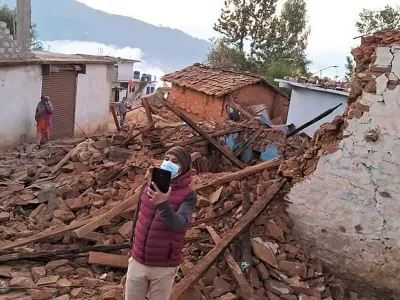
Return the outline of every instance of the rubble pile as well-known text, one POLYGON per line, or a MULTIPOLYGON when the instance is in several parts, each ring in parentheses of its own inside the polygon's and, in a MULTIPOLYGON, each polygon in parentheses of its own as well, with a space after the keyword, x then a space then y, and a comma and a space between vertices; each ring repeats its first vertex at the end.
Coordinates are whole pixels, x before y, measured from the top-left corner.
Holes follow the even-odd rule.
MULTIPOLYGON (((286 193, 282 192, 275 197, 273 202, 263 214, 256 219, 250 230, 249 241, 242 237, 232 244, 230 248, 232 255, 238 263, 246 263, 244 273, 256 299, 308 299, 312 300, 329 299, 349 299, 350 291, 339 281, 332 276, 324 273, 324 267, 321 261, 311 259, 307 251, 296 243, 291 229, 293 225, 285 210, 285 203, 281 199, 286 193)), ((186 244, 184 251, 185 258, 178 276, 183 278, 204 256, 213 246, 213 242, 207 239, 207 226, 213 226, 221 237, 228 233, 244 215, 243 200, 246 196, 245 186, 248 185, 251 204, 262 196, 273 183, 276 177, 266 171, 244 181, 234 181, 208 195, 204 194, 199 196, 198 209, 193 224, 200 224, 189 229, 187 236, 203 241, 186 244), (225 215, 219 219, 215 218, 230 209, 231 213, 225 215), (215 203, 216 194, 221 196, 215 203)), ((189 290, 187 299, 245 299, 243 292, 229 269, 225 255, 225 260, 222 254, 216 264, 211 267, 199 281, 197 285, 189 290)), ((358 299, 356 294, 352 293, 352 299, 358 299)))
POLYGON ((282 162, 279 169, 279 174, 289 179, 294 179, 293 184, 294 183, 313 173, 321 156, 337 151, 339 144, 343 137, 343 131, 346 125, 345 121, 343 116, 338 116, 330 123, 325 123, 318 129, 314 135, 314 139, 306 146, 304 144, 301 150, 307 149, 304 154, 298 156, 294 156, 282 162))
MULTIPOLYGON (((86 140, 60 141, 38 150, 28 144, 1 156, 0 179, 0 299, 56 299, 60 300, 77 299, 122 299, 134 211, 140 189, 149 174, 149 167, 159 164, 166 150, 173 145, 183 145, 200 154, 193 164, 197 172, 190 186, 198 192, 198 200, 184 248, 184 261, 178 274, 173 294, 195 273, 197 277, 179 299, 218 299, 225 300, 242 299, 329 300, 358 299, 357 295, 351 294, 342 283, 329 274, 325 274, 322 263, 309 257, 307 251, 296 244, 292 231, 292 223, 285 210, 284 196, 290 187, 284 180, 296 181, 312 172, 320 156, 335 150, 341 137, 344 121, 337 117, 333 123, 322 126, 311 143, 297 138, 287 139, 282 132, 253 122, 234 123, 230 121, 198 124, 211 136, 225 131, 238 132, 237 142, 241 145, 248 143, 253 150, 262 152, 270 142, 276 145, 282 159, 259 163, 256 156, 250 165, 240 170, 230 161, 188 126, 162 126, 147 130, 134 129, 123 134, 95 137, 86 140), (209 259, 210 254, 215 256, 203 273, 196 273, 202 262, 209 259), (211 253, 228 238, 232 238, 220 252, 211 253), (210 173, 214 166, 220 173, 210 173)), ((223 146, 226 133, 213 137, 223 146)))
MULTIPOLYGON (((376 52, 379 47, 390 47, 393 45, 400 45, 400 35, 399 31, 393 30, 384 30, 371 35, 365 36, 361 38, 361 45, 358 47, 352 50, 352 54, 356 62, 356 68, 355 73, 357 74, 352 83, 350 92, 349 101, 352 105, 348 107, 349 112, 349 116, 361 117, 364 106, 363 107, 355 103, 357 99, 361 96, 363 92, 370 93, 376 93, 376 78, 380 76, 384 71, 388 76, 391 71, 388 65, 391 63, 384 65, 375 64, 377 56, 376 52)), ((389 76, 388 88, 393 88, 398 85, 399 80, 397 77, 389 76)))

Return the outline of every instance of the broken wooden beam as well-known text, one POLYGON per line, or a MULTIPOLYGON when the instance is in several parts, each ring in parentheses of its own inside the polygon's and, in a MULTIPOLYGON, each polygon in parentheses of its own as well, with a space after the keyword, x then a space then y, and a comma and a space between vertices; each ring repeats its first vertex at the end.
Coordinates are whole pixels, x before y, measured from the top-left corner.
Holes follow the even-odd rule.
POLYGON ((222 154, 235 165, 241 169, 245 168, 245 164, 236 158, 233 154, 228 152, 220 145, 214 140, 204 131, 198 126, 182 112, 173 106, 170 102, 166 101, 163 101, 164 105, 174 113, 194 130, 199 134, 211 144, 222 154))
POLYGON ((93 252, 93 251, 89 253, 89 257, 88 262, 90 264, 94 264, 102 266, 113 267, 117 268, 126 269, 128 266, 128 261, 129 257, 126 255, 119 255, 111 254, 100 252, 93 252))
POLYGON ((148 124, 149 128, 153 128, 154 124, 154 120, 153 120, 151 108, 147 98, 145 97, 141 99, 143 107, 145 108, 146 113, 148 121, 148 124))
POLYGON ((269 170, 275 169, 279 167, 281 162, 280 160, 275 159, 270 161, 264 162, 253 166, 247 167, 245 169, 219 177, 203 183, 198 184, 193 187, 196 190, 215 185, 219 185, 236 180, 239 180, 248 176, 261 172, 266 169, 269 170))
MULTIPOLYGON (((252 251, 251 236, 250 229, 247 229, 243 234, 241 239, 242 245, 242 261, 247 263, 251 266, 252 254, 251 256, 252 251)), ((247 182, 244 182, 244 188, 242 202, 242 210, 243 214, 245 214, 250 210, 251 204, 251 198, 252 196, 247 182)))
POLYGON ((67 226, 39 233, 39 234, 26 238, 1 246, 0 247, 0 251, 3 251, 30 244, 52 237, 56 235, 71 231, 81 227, 86 224, 87 224, 93 220, 91 219, 75 222, 67 226))
POLYGON ((54 236, 63 233, 75 230, 78 237, 85 237, 91 232, 104 224, 106 224, 113 218, 136 205, 139 198, 140 189, 134 195, 108 211, 108 212, 98 217, 75 222, 67 226, 43 232, 28 238, 23 239, 1 246, 0 247, 0 251, 8 250, 14 248, 19 247, 37 242, 54 236))
POLYGON ((110 108, 112 114, 116 127, 117 131, 120 132, 121 130, 119 122, 117 116, 115 109, 115 106, 113 105, 111 105, 110 108))
POLYGON ((70 150, 66 155, 57 165, 52 168, 51 173, 53 174, 57 173, 59 169, 63 166, 71 159, 72 155, 73 152, 75 148, 71 150, 70 150))
POLYGON ((74 233, 78 238, 84 238, 88 234, 110 220, 117 216, 118 216, 126 210, 136 205, 139 199, 140 193, 140 186, 133 196, 129 197, 128 199, 124 201, 120 204, 111 209, 106 213, 102 215, 94 220, 75 230, 74 233))
MULTIPOLYGON (((240 287, 243 294, 243 298, 247 300, 254 300, 256 299, 252 288, 249 284, 240 268, 236 262, 230 251, 228 250, 229 249, 225 250, 224 255, 226 261, 232 273, 240 287)), ((221 239, 217 233, 212 227, 208 226, 207 225, 207 229, 210 234, 216 245, 220 243, 221 239)))
POLYGON ((261 199, 254 203, 250 209, 235 225, 230 231, 225 234, 223 239, 199 262, 191 270, 188 275, 183 278, 173 289, 170 300, 178 300, 181 295, 204 275, 210 267, 214 264, 218 257, 232 242, 239 235, 250 226, 251 223, 259 216, 282 187, 286 181, 274 183, 268 190, 269 192, 261 199))
POLYGON ((0 262, 12 261, 17 260, 25 260, 41 258, 45 258, 54 259, 59 256, 62 255, 72 254, 85 253, 92 251, 110 252, 113 251, 130 248, 130 243, 126 243, 121 245, 97 245, 74 249, 64 249, 46 250, 30 252, 20 252, 5 254, 0 256, 0 262))
POLYGON ((251 145, 258 137, 264 130, 264 127, 260 126, 258 130, 246 141, 245 142, 244 144, 234 151, 234 154, 237 158, 237 156, 241 155, 242 152, 251 146, 251 145))

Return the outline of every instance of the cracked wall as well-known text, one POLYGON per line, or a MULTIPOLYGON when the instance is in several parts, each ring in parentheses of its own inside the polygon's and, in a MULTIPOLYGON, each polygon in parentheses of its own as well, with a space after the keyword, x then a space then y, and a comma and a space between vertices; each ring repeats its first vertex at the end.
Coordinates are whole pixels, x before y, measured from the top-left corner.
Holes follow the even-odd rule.
MULTIPOLYGON (((400 278, 400 127, 400 46, 378 47, 373 43, 367 47, 362 46, 354 52, 358 71, 356 81, 362 85, 354 89, 356 101, 350 104, 347 110, 348 125, 337 152, 321 157, 316 170, 310 178, 294 186, 288 196, 292 203, 289 208, 289 212, 296 225, 296 233, 300 241, 312 246, 310 251, 332 266, 340 273, 344 273, 379 288, 400 292, 399 282, 400 278)), ((375 44, 383 45, 382 41, 375 44)))

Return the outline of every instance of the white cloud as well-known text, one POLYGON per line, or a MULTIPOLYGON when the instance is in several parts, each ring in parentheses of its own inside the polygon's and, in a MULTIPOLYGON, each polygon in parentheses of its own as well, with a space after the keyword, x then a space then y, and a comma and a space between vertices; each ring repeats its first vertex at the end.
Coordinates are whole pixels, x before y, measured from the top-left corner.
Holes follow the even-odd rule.
MULTIPOLYGON (((315 72, 326 66, 339 65, 339 76, 344 74, 345 57, 350 54, 351 48, 358 44, 360 40, 352 40, 358 35, 354 24, 363 8, 376 9, 389 5, 399 4, 399 0, 385 0, 384 3, 376 0, 307 0, 308 12, 311 29, 308 51, 309 57, 315 64, 310 68, 315 72)), ((212 29, 219 16, 225 0, 204 0, 200 1, 180 0, 152 0, 150 9, 147 1, 118 0, 78 0, 92 7, 112 13, 133 17, 157 26, 161 25, 180 29, 196 37, 207 39, 218 35, 212 29)), ((322 74, 334 76, 337 71, 332 70, 322 74)), ((280 6, 284 0, 279 0, 280 6)))
POLYGON ((49 41, 45 42, 45 48, 49 51, 67 54, 79 54, 102 55, 106 55, 130 59, 140 60, 142 62, 135 64, 135 69, 144 73, 150 74, 159 78, 164 75, 164 73, 161 68, 145 61, 141 60, 142 55, 141 49, 137 48, 123 47, 125 48, 118 48, 117 46, 109 45, 93 42, 71 41, 49 41))

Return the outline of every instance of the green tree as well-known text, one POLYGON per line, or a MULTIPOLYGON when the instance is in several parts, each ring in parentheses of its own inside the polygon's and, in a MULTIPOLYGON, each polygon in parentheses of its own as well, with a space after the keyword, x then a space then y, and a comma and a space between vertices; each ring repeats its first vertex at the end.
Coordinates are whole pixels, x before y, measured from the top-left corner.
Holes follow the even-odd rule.
POLYGON ((352 80, 355 65, 354 61, 351 56, 347 56, 346 58, 346 62, 345 66, 346 70, 345 77, 346 81, 351 81, 351 78, 352 80))
MULTIPOLYGON (((16 12, 16 11, 12 9, 8 6, 6 4, 2 5, 1 6, 1 1, 0 4, 0 21, 6 22, 11 34, 15 36, 16 12)), ((31 26, 30 30, 31 36, 31 49, 34 50, 41 50, 43 49, 43 45, 41 41, 39 39, 38 30, 37 32, 36 24, 32 23, 31 26)))
POLYGON ((224 35, 225 40, 230 44, 235 46, 239 51, 244 51, 244 45, 245 39, 249 36, 250 28, 252 21, 252 11, 254 7, 253 1, 249 0, 225 0, 224 7, 221 12, 221 15, 217 22, 214 26, 214 30, 224 35))
POLYGON ((264 61, 282 59, 286 58, 296 65, 301 71, 301 73, 306 73, 308 62, 306 58, 306 51, 308 44, 308 37, 310 33, 310 29, 308 25, 307 10, 305 0, 287 0, 284 4, 280 16, 276 16, 265 39, 259 46, 259 55, 264 61))
POLYGON ((222 65, 226 68, 227 64, 233 69, 252 71, 256 70, 257 73, 269 77, 277 72, 284 75, 306 75, 309 62, 306 58, 306 52, 310 30, 307 17, 307 9, 305 0, 285 0, 280 16, 276 14, 276 8, 277 0, 226 0, 219 19, 213 28, 225 37, 212 49, 208 58, 208 63, 215 66, 222 65), (244 49, 246 39, 251 43, 248 55, 244 49))
POLYGON ((394 7, 388 5, 383 8, 385 9, 378 10, 374 10, 364 9, 359 15, 359 21, 355 22, 359 33, 363 35, 375 32, 384 29, 396 29, 400 28, 400 5, 397 5, 394 7))
POLYGON ((245 52, 235 48, 229 45, 228 41, 224 39, 216 39, 211 41, 214 43, 212 48, 207 56, 205 63, 212 67, 224 69, 231 69, 242 72, 246 71, 254 73, 259 73, 259 64, 254 60, 249 57, 245 52))
POLYGON ((254 58, 257 54, 259 47, 265 40, 274 24, 276 11, 276 7, 278 0, 254 0, 254 8, 252 12, 252 16, 249 34, 251 43, 250 44, 250 56, 254 58))

